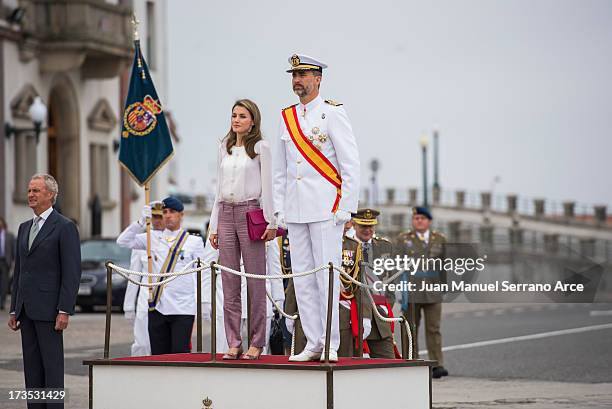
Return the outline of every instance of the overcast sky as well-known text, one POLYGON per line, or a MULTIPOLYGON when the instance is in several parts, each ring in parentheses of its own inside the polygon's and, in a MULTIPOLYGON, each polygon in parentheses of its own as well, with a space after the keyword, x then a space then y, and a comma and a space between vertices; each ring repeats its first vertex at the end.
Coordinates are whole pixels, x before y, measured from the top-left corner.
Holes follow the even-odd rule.
POLYGON ((206 190, 214 177, 217 141, 228 131, 231 106, 237 98, 252 98, 262 110, 265 137, 276 140, 281 109, 298 101, 291 91, 287 57, 296 52, 315 56, 330 65, 324 74, 321 95, 345 103, 360 149, 363 186, 369 178, 368 162, 377 157, 382 163, 379 179, 381 187, 421 186, 419 137, 437 124, 440 130, 440 183, 444 189, 488 190, 496 174, 502 179, 494 188, 499 193, 513 192, 524 196, 612 205, 612 0, 432 1, 328 1, 310 0, 305 2, 169 0, 169 87, 165 105, 174 113, 183 141, 177 151, 181 188, 206 190))

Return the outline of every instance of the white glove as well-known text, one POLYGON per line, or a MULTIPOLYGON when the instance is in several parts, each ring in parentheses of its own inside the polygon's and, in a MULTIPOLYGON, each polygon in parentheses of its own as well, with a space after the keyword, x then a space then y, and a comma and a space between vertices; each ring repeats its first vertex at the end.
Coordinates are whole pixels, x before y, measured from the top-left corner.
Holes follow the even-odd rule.
POLYGON ((283 229, 287 229, 284 214, 283 212, 276 212, 275 214, 277 226, 283 228, 283 229))
POLYGON ((351 220, 351 213, 343 210, 338 209, 335 213, 334 216, 334 224, 337 225, 342 225, 348 221, 351 220))
POLYGON ((371 331, 372 326, 371 323, 371 319, 367 318, 366 317, 363 321, 363 339, 365 340, 369 335, 371 331))
POLYGON ((141 213, 141 217, 138 222, 142 227, 146 226, 146 218, 151 218, 152 216, 151 206, 149 205, 144 205, 141 213))
POLYGON ((201 305, 202 311, 202 317, 204 320, 211 321, 211 303, 207 302, 203 302, 201 305))
POLYGON ((289 319, 285 319, 285 324, 287 329, 289 333, 293 334, 294 330, 294 320, 289 319))
POLYGON ((131 323, 134 322, 136 313, 134 312, 136 311, 125 311, 124 313, 124 317, 127 321, 131 323))

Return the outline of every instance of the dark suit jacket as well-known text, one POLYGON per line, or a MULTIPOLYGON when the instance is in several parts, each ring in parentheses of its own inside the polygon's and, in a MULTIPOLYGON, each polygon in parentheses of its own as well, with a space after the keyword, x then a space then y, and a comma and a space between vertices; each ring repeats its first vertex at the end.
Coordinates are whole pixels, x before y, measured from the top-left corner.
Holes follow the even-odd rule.
POLYGON ((25 222, 20 225, 18 233, 11 303, 11 312, 15 311, 17 318, 25 307, 29 319, 43 321, 55 321, 59 310, 73 315, 80 281, 81 269, 80 240, 78 230, 72 221, 53 210, 37 235, 30 250, 28 250, 28 241, 32 220, 25 222))

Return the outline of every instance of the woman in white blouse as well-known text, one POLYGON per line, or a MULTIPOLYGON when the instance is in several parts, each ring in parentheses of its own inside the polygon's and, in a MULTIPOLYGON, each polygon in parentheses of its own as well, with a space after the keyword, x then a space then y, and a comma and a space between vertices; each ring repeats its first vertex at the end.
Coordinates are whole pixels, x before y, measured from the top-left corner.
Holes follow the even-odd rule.
MULTIPOLYGON (((237 100, 232 109, 231 128, 220 144, 218 157, 216 197, 211 216, 209 240, 214 248, 219 249, 219 263, 240 272, 240 262, 242 257, 245 271, 252 274, 266 274, 265 242, 276 237, 276 224, 273 212, 272 189, 271 154, 269 143, 263 140, 261 133, 261 117, 257 104, 247 99, 237 100), (249 240, 246 212, 261 208, 268 225, 260 240, 249 240)), ((222 279, 224 306, 224 323, 229 348, 223 359, 258 359, 265 344, 266 303, 265 284, 264 279, 247 279, 250 308, 250 343, 248 351, 242 355, 242 341, 240 333, 241 307, 241 277, 222 271, 222 279)))

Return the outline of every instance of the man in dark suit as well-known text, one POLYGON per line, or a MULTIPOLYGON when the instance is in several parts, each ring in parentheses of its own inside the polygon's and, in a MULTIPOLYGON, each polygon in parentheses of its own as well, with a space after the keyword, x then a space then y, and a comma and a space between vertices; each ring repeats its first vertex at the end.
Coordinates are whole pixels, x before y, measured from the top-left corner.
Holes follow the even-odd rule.
MULTIPOLYGON (((58 191, 57 183, 52 176, 44 174, 32 176, 28 189, 28 203, 35 215, 34 219, 21 223, 18 233, 9 322, 9 327, 15 331, 21 329, 25 382, 26 388, 64 388, 64 364, 62 331, 68 327, 69 315, 73 314, 80 281, 81 269, 80 243, 79 234, 74 223, 53 209, 58 191)), ((44 403, 28 403, 28 408, 64 408, 63 403, 54 404, 44 403)))
POLYGON ((5 301, 8 290, 10 271, 14 260, 16 247, 15 246, 15 238, 13 234, 8 231, 6 221, 0 216, 0 310, 4 310, 5 306, 5 301))

